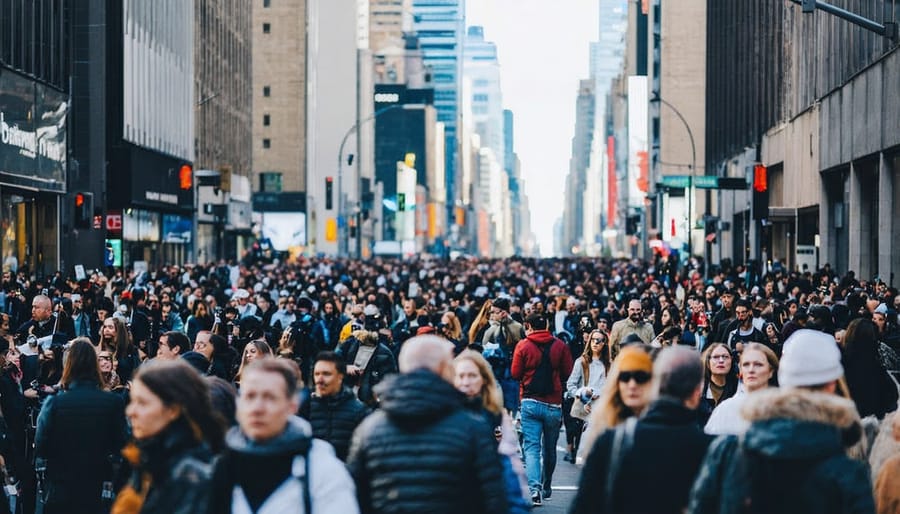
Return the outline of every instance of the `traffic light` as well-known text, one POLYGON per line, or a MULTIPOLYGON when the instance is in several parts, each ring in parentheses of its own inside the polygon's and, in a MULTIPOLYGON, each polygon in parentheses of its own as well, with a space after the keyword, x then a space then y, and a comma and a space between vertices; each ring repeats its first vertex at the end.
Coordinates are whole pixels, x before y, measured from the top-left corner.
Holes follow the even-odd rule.
POLYGON ((769 197, 767 179, 767 169, 764 165, 758 164, 753 168, 752 197, 752 202, 753 220, 760 220, 768 218, 769 197))
POLYGON ((326 210, 333 210, 333 177, 325 177, 325 206, 326 210))
POLYGON ((84 229, 90 229, 92 225, 93 211, 93 194, 91 193, 79 192, 75 194, 74 201, 73 223, 74 227, 84 229))
POLYGON ((191 165, 187 164, 183 164, 179 169, 179 188, 182 190, 191 190, 193 185, 193 170, 191 165))
POLYGON ((704 231, 705 239, 707 243, 716 243, 717 235, 717 228, 719 218, 711 216, 704 216, 704 231))

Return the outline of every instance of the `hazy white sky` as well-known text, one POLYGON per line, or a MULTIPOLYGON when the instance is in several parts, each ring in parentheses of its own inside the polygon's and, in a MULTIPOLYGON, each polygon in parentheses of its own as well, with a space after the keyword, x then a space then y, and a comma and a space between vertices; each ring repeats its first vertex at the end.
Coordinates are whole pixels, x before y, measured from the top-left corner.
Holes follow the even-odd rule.
POLYGON ((599 22, 598 0, 466 0, 466 26, 479 25, 484 27, 485 40, 497 43, 500 64, 504 107, 514 112, 515 149, 520 160, 531 208, 533 229, 544 256, 553 253, 553 224, 562 214, 565 179, 568 171, 575 120, 575 103, 579 80, 589 78, 589 42, 598 40, 599 22))

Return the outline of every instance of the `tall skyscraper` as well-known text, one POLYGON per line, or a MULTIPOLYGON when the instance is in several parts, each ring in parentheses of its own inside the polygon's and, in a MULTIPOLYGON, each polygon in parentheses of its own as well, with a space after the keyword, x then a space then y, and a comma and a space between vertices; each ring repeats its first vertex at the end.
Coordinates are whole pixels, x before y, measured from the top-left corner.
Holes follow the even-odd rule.
POLYGON ((501 167, 506 170, 504 163, 506 151, 504 137, 504 119, 500 75, 500 67, 495 43, 485 40, 483 27, 473 26, 468 28, 464 49, 464 61, 463 74, 472 84, 472 107, 475 132, 480 135, 482 147, 490 148, 501 167))
POLYGON ((452 213, 458 198, 460 198, 457 135, 461 82, 465 16, 465 0, 413 0, 413 29, 419 39, 425 66, 430 67, 435 91, 435 106, 437 110, 438 121, 444 123, 446 144, 445 161, 448 215, 452 213))
POLYGON ((237 259, 242 249, 248 247, 251 225, 250 186, 253 142, 251 46, 252 34, 251 18, 252 6, 250 1, 236 2, 221 0, 195 0, 194 35, 194 73, 196 113, 196 153, 194 167, 199 170, 219 170, 220 176, 219 187, 198 187, 197 240, 198 258, 204 260, 237 259), (216 216, 206 213, 203 207, 208 203, 228 206, 227 216, 216 216))
POLYGON ((299 232, 297 241, 272 241, 283 249, 283 244, 306 243, 307 183, 306 171, 307 147, 307 66, 307 0, 280 0, 276 2, 253 1, 252 18, 252 63, 253 139, 254 211, 262 213, 263 234, 270 237, 278 231, 289 234, 299 232))

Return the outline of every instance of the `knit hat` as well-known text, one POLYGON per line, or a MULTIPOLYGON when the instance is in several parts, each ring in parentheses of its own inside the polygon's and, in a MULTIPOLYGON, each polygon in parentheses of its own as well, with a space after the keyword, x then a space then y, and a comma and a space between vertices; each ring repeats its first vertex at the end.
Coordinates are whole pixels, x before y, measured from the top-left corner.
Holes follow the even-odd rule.
POLYGON ((779 364, 778 377, 780 386, 788 388, 821 385, 838 379, 845 373, 841 364, 841 354, 834 337, 826 333, 809 329, 800 329, 793 333, 785 342, 783 348, 783 355, 779 364))
POLYGON ((641 348, 635 347, 627 347, 620 350, 616 360, 616 364, 619 371, 643 371, 652 372, 653 367, 653 363, 649 354, 641 348))
POLYGON ((502 311, 509 312, 510 310, 510 303, 508 299, 500 297, 494 300, 492 306, 502 311))

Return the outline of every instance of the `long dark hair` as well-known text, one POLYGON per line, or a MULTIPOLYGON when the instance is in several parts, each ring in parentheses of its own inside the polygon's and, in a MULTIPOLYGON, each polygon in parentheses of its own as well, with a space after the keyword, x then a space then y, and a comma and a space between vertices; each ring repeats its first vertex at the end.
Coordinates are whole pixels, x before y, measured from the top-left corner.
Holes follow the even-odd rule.
POLYGON ((208 384, 193 367, 179 359, 174 361, 162 361, 154 360, 141 366, 134 378, 145 386, 167 406, 181 406, 181 415, 191 428, 197 442, 205 442, 214 453, 222 449, 224 438, 224 423, 212 409, 208 384))
POLYGON ((103 384, 103 379, 99 367, 97 357, 97 353, 90 339, 86 337, 78 337, 72 341, 68 349, 62 374, 61 384, 63 388, 68 388, 73 382, 88 382, 100 388, 103 384))
POLYGON ((590 364, 593 359, 593 352, 591 348, 591 339, 597 334, 603 338, 604 344, 601 353, 600 359, 608 375, 611 363, 610 360, 609 337, 603 330, 595 329, 590 332, 589 340, 585 345, 582 357, 582 362, 581 364, 585 383, 589 380, 590 372, 590 364))

